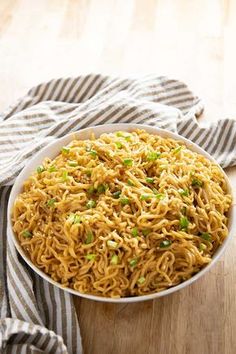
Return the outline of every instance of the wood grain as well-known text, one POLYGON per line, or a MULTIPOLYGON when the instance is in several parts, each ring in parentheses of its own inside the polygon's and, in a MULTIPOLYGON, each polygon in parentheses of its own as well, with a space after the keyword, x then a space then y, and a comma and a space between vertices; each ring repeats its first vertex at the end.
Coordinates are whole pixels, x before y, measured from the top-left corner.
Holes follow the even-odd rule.
MULTIPOLYGON (((114 0, 0 0, 0 109, 3 110, 31 86, 54 77, 68 76, 91 72, 99 72, 115 75, 125 75, 153 73, 164 74, 185 80, 204 100, 206 108, 202 120, 212 121, 225 117, 236 118, 236 53, 235 44, 236 22, 236 1, 231 0, 130 0, 126 1, 114 0)), ((208 274, 188 288, 167 297, 152 301, 136 304, 122 305, 104 304, 77 298, 75 300, 79 318, 85 354, 232 354, 236 353, 236 237, 220 261, 208 274)), ((233 168, 226 170, 235 188, 236 185, 236 169, 233 168)))

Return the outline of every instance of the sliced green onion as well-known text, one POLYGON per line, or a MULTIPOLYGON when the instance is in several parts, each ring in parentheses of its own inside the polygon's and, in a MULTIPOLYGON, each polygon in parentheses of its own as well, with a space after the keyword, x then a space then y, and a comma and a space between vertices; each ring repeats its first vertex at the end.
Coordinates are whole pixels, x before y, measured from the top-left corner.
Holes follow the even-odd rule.
POLYGON ((130 202, 129 198, 123 197, 121 199, 120 197, 120 202, 122 205, 126 205, 130 204, 130 202))
POLYGON ((147 159, 149 161, 154 161, 161 157, 161 153, 159 152, 150 152, 149 154, 148 152, 147 159))
POLYGON ((86 240, 85 239, 85 244, 89 244, 93 242, 94 238, 93 234, 91 233, 93 232, 88 232, 86 240))
POLYGON ((153 184, 154 182, 154 178, 148 177, 146 179, 147 184, 148 183, 153 184))
POLYGON ((138 230, 136 226, 135 228, 133 228, 131 232, 133 237, 137 237, 138 235, 138 230))
POLYGON ((47 206, 52 207, 53 207, 55 202, 56 202, 56 199, 53 198, 47 201, 47 206))
POLYGON ((90 209, 95 207, 96 206, 96 202, 93 200, 89 200, 86 205, 87 208, 90 209))
POLYGON ((89 153, 92 157, 96 157, 97 156, 97 152, 94 150, 90 150, 89 153))
POLYGON ((129 263, 131 267, 133 267, 137 265, 138 261, 137 259, 132 259, 129 263))
POLYGON ((92 173, 92 171, 90 170, 86 170, 85 173, 88 177, 90 177, 92 173))
POLYGON ((184 215, 186 215, 187 209, 185 206, 182 208, 181 209, 181 213, 184 215))
POLYGON ((50 172, 55 172, 56 171, 56 167, 53 165, 49 167, 48 170, 50 172))
POLYGON ((118 137, 124 137, 123 133, 121 132, 117 132, 116 135, 118 137))
POLYGON ((88 254, 84 257, 86 257, 86 259, 91 260, 95 260, 96 256, 96 254, 88 254))
POLYGON ((76 214, 75 213, 74 220, 74 224, 77 224, 81 222, 81 216, 76 214))
POLYGON ((121 195, 121 191, 117 191, 112 194, 113 198, 118 199, 119 199, 120 195, 121 195))
POLYGON ((117 255, 113 255, 111 259, 111 264, 116 265, 117 265, 119 260, 117 255))
POLYGON ((192 186, 195 187, 202 187, 203 186, 203 182, 201 180, 194 178, 192 181, 192 186))
POLYGON ((152 194, 143 194, 140 196, 140 200, 148 200, 154 197, 153 196, 152 194))
POLYGON ((188 221, 187 217, 181 217, 180 220, 180 228, 181 230, 185 230, 186 231, 189 225, 189 219, 188 221))
POLYGON ((152 231, 148 229, 143 229, 145 230, 142 230, 143 235, 146 236, 152 231))
POLYGON ((127 184, 130 186, 134 186, 134 183, 129 179, 128 178, 127 184))
POLYGON ((32 233, 28 230, 24 230, 22 235, 23 235, 24 238, 31 238, 32 237, 32 233))
POLYGON ((88 193, 91 194, 92 194, 96 191, 95 190, 94 186, 90 186, 88 189, 88 193))
POLYGON ((165 195, 161 193, 157 193, 159 194, 155 194, 155 197, 160 200, 164 199, 165 197, 165 195))
POLYGON ((37 173, 39 174, 45 171, 45 168, 41 165, 37 167, 37 173))
POLYGON ((97 188, 97 192, 100 194, 104 193, 106 190, 106 185, 99 185, 97 188))
POLYGON ((185 196, 189 196, 189 190, 187 189, 179 189, 178 191, 180 195, 185 196))
POLYGON ((200 237, 205 240, 207 241, 211 241, 211 235, 209 233, 205 232, 201 234, 200 237))
POLYGON ((124 159, 123 162, 124 165, 127 166, 132 166, 133 164, 133 160, 131 159, 124 159))
POLYGON ((77 224, 81 222, 81 216, 80 216, 76 214, 70 214, 68 218, 68 222, 69 221, 72 223, 77 224))
POLYGON ((122 144, 119 142, 115 142, 116 145, 118 149, 121 149, 122 148, 122 144))
POLYGON ((66 147, 62 147, 61 152, 64 154, 68 154, 70 152, 70 148, 66 147))
POLYGON ((77 161, 68 161, 68 165, 72 167, 76 167, 78 165, 77 161))
POLYGON ((143 276, 139 278, 138 281, 138 282, 140 285, 144 283, 145 281, 145 276, 144 278, 143 276))
POLYGON ((182 146, 178 146, 177 148, 173 149, 173 153, 176 154, 180 152, 182 148, 182 146))
POLYGON ((172 241, 170 240, 163 240, 162 242, 161 240, 160 247, 161 248, 165 248, 169 247, 172 243, 172 241))
POLYGON ((125 138, 124 136, 125 140, 129 142, 130 140, 131 142, 131 136, 125 136, 125 138))
POLYGON ((108 247, 113 248, 113 249, 117 248, 118 244, 116 241, 108 240, 107 243, 108 247))
POLYGON ((68 171, 63 171, 62 176, 62 181, 64 181, 64 182, 68 180, 68 171))
POLYGON ((207 247, 204 243, 200 243, 199 247, 200 251, 204 251, 207 247))

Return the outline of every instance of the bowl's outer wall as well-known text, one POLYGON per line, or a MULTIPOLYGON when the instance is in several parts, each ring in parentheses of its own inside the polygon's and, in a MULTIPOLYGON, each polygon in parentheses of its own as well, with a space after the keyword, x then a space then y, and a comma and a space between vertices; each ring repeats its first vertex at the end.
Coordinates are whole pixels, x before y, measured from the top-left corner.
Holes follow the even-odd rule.
MULTIPOLYGON (((49 144, 35 155, 27 164, 16 179, 10 195, 8 207, 8 233, 13 241, 19 253, 30 267, 43 278, 58 287, 72 294, 86 298, 98 301, 118 303, 123 303, 143 301, 165 296, 183 288, 192 283, 206 273, 216 262, 222 254, 233 236, 236 229, 236 205, 232 206, 229 212, 229 225, 228 223, 229 235, 223 244, 214 255, 211 263, 204 268, 190 279, 172 288, 162 291, 158 293, 134 297, 115 299, 111 298, 107 298, 91 295, 79 293, 79 292, 69 288, 63 288, 60 284, 55 282, 48 276, 34 265, 26 255, 21 247, 17 238, 14 234, 12 227, 11 215, 14 202, 17 196, 22 190, 23 183, 28 177, 46 157, 53 158, 60 152, 62 146, 66 145, 74 139, 86 140, 90 138, 92 133, 95 134, 96 139, 103 133, 108 133, 116 131, 125 131, 130 132, 136 129, 144 129, 149 133, 159 135, 166 138, 172 138, 184 142, 189 149, 198 153, 204 156, 217 164, 217 162, 206 152, 198 146, 187 139, 174 133, 161 129, 147 125, 127 124, 110 124, 91 127, 75 132, 69 134, 49 144)), ((232 196, 232 190, 228 178, 222 169, 228 186, 229 192, 232 196)))

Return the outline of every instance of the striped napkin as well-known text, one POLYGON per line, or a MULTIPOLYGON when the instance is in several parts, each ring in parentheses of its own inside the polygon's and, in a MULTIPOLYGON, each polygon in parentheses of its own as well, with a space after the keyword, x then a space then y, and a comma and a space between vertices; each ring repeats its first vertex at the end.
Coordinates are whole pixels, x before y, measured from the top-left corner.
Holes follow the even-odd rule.
POLYGON ((16 177, 31 157, 50 142, 70 132, 93 125, 122 122, 143 123, 170 130, 186 137, 198 144, 215 157, 218 162, 224 167, 236 164, 236 121, 228 119, 220 120, 216 123, 203 126, 199 125, 196 119, 203 111, 203 105, 200 99, 192 93, 184 83, 169 78, 152 75, 136 78, 115 78, 99 75, 88 75, 75 78, 57 79, 34 87, 28 93, 5 112, 0 115, 0 252, 0 353, 82 353, 80 331, 72 296, 55 287, 32 272, 17 253, 11 241, 7 236, 6 214, 8 199, 11 187, 16 177))

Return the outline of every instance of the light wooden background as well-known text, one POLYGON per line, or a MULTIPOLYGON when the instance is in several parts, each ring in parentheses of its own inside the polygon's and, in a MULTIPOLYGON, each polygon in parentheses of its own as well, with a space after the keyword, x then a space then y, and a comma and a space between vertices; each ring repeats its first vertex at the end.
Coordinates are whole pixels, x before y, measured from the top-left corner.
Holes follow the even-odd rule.
MULTIPOLYGON (((156 73, 164 74, 185 80, 205 101, 206 108, 202 120, 216 120, 222 117, 236 118, 236 1, 204 0, 35 0, 0 0, 0 110, 4 109, 33 85, 55 77, 75 75, 82 73, 99 72, 117 75, 156 73)), ((85 354, 236 354, 236 237, 222 258, 214 268, 199 281, 186 289, 164 298, 139 304, 117 305, 97 303, 76 298, 78 312, 85 354)), ((236 188, 236 168, 227 171, 236 188)))

